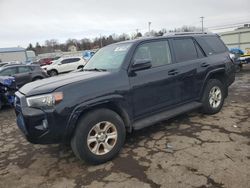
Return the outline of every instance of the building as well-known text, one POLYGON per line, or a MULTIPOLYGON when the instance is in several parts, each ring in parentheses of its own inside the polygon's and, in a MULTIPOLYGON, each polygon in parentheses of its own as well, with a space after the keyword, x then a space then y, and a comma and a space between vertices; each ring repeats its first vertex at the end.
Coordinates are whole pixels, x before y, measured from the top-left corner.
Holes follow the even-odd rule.
POLYGON ((18 47, 14 47, 12 48, 0 48, 0 62, 8 62, 13 61, 26 62, 28 58, 27 55, 26 50, 23 48, 18 47))
POLYGON ((77 47, 75 45, 71 45, 68 47, 68 51, 72 52, 76 52, 77 51, 77 47))
POLYGON ((227 46, 229 48, 239 48, 246 52, 250 50, 250 24, 245 24, 244 27, 239 28, 233 31, 226 32, 220 33, 221 38, 227 46))

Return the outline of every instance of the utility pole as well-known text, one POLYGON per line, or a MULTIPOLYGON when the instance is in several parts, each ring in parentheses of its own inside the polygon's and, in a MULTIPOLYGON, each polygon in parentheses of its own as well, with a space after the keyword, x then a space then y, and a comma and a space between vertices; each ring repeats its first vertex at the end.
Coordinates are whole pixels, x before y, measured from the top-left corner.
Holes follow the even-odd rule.
POLYGON ((199 17, 201 18, 202 28, 202 34, 204 31, 204 16, 199 17))
POLYGON ((152 22, 148 22, 149 36, 151 31, 150 27, 152 22))

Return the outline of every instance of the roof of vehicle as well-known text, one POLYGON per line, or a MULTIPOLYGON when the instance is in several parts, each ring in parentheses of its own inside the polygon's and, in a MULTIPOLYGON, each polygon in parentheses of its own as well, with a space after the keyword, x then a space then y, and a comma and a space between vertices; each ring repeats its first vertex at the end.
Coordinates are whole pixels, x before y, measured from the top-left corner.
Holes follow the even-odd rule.
POLYGON ((18 52, 25 51, 25 48, 17 47, 14 47, 10 48, 0 48, 0 53, 11 52, 18 52))
POLYGON ((59 61, 59 62, 66 59, 78 58, 83 59, 83 57, 79 56, 65 56, 61 57, 58 59, 52 61, 55 62, 59 61))
POLYGON ((33 63, 33 65, 19 64, 7 64, 0 67, 3 69, 9 67, 20 67, 24 66, 29 67, 41 67, 38 65, 34 65, 33 63))
POLYGON ((129 40, 116 43, 114 44, 136 43, 144 41, 147 41, 156 39, 173 38, 189 37, 192 36, 190 37, 205 36, 218 36, 217 34, 211 33, 206 33, 190 32, 179 32, 177 33, 166 33, 166 34, 162 36, 158 36, 154 37, 154 36, 145 37, 141 37, 133 40, 129 40))

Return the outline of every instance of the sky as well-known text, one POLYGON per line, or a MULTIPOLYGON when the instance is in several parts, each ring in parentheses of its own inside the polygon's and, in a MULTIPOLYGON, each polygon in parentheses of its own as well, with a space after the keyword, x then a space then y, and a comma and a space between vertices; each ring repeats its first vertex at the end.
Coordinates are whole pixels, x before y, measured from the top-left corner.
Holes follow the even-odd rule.
POLYGON ((93 38, 106 35, 106 36, 114 33, 119 34, 126 33, 131 34, 136 32, 136 29, 143 33, 148 32, 148 22, 151 22, 151 29, 158 30, 164 28, 168 30, 180 27, 184 25, 189 25, 201 27, 201 21, 200 17, 204 15, 204 27, 208 29, 217 32, 219 26, 227 27, 237 23, 250 23, 250 13, 249 8, 250 4, 249 0, 184 0, 118 0, 0 0, 0 47, 17 47, 15 46, 27 47, 29 43, 35 44, 37 42, 43 44, 45 40, 52 39, 57 39, 61 44, 70 38, 78 39, 87 38, 93 38))

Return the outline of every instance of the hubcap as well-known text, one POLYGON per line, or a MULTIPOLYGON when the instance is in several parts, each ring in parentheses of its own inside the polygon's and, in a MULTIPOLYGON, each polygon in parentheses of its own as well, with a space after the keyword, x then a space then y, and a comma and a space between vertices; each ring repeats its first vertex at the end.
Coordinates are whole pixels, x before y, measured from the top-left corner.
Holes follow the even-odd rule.
POLYGON ((222 97, 222 94, 220 88, 216 86, 215 86, 210 90, 209 97, 209 101, 210 105, 212 108, 216 108, 220 105, 222 97))
POLYGON ((87 144, 90 151, 96 155, 102 155, 106 154, 112 150, 116 143, 117 139, 117 130, 115 126, 115 125, 110 122, 106 121, 104 121, 99 123, 98 123, 92 127, 93 128, 89 131, 87 139, 87 144))

